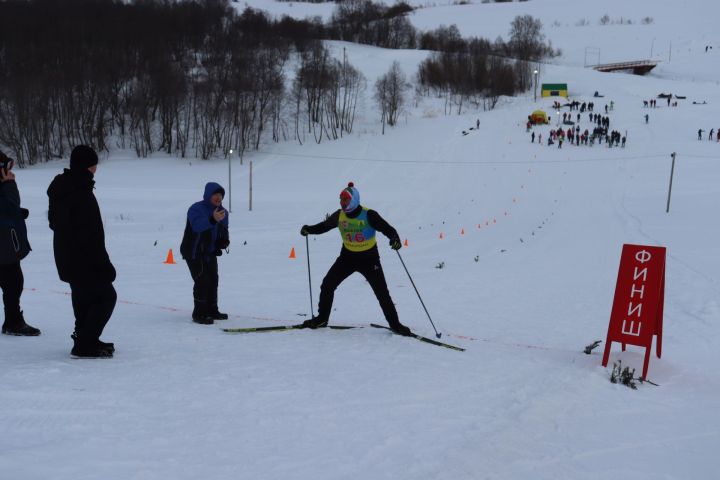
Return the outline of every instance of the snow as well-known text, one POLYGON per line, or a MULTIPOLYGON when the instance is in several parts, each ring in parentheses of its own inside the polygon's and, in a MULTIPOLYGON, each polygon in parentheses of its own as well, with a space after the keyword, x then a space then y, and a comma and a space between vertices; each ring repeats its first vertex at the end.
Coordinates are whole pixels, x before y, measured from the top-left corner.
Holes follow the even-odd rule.
MULTIPOLYGON (((96 191, 105 223, 108 250, 117 270, 118 306, 102 338, 117 343, 112 360, 72 360, 69 354, 73 318, 67 285, 57 280, 47 219, 46 187, 68 160, 17 171, 33 252, 22 262, 26 282, 22 301, 27 322, 43 330, 39 338, 0 337, 0 477, 11 479, 527 479, 670 479, 713 478, 720 441, 718 354, 720 301, 717 206, 720 189, 720 144, 705 138, 717 122, 720 45, 714 23, 720 10, 713 2, 573 2, 566 0, 536 0, 522 3, 425 6, 411 17, 422 29, 457 23, 463 35, 506 36, 513 16, 526 12, 542 18, 547 36, 566 54, 541 68, 540 83, 567 82, 573 99, 596 102, 596 112, 614 100, 610 128, 628 132, 628 148, 537 146, 525 131, 524 120, 535 107, 546 108, 553 124, 536 130, 546 136, 556 119, 547 99, 533 100, 533 91, 502 101, 496 110, 445 116, 433 98, 409 105, 398 126, 382 135, 369 88, 354 133, 337 142, 271 144, 232 165, 231 253, 220 258, 220 307, 231 319, 205 327, 190 322, 192 281, 178 251, 188 205, 200 198, 207 180, 228 186, 226 160, 136 159, 130 151, 112 151, 98 168, 96 191), (331 323, 366 327, 353 330, 299 331, 228 335, 221 328, 298 323, 309 315, 307 251, 298 229, 336 209, 339 192, 348 180, 356 183, 364 205, 379 211, 409 243, 400 252, 444 341, 467 348, 462 353, 395 336, 367 324, 384 322, 370 287, 356 274, 337 289, 331 323), (600 366, 603 345, 590 355, 581 353, 586 344, 605 339, 622 243, 660 245, 668 247, 663 358, 651 357, 648 378, 660 386, 642 384, 637 391, 609 383, 609 369, 600 366), (647 58, 654 37, 654 54, 664 61, 648 77, 599 73, 582 67, 585 46, 601 48, 601 62, 647 58), (664 91, 688 96, 676 107, 643 108, 641 103, 664 91), (672 151, 677 153, 670 214, 665 212, 672 151), (633 25, 596 25, 604 14, 633 19, 633 25), (248 211, 248 161, 253 160, 253 212, 248 211), (162 264, 171 247, 179 264, 162 264), (649 14, 655 23, 643 26, 638 20, 649 14), (574 26, 584 16, 592 26, 574 26)), ((381 236, 378 243, 388 284, 402 321, 428 338, 434 333, 399 259, 381 236)), ((399 52, 330 41, 367 75, 370 85, 397 59, 410 76, 427 52, 399 52)), ((341 248, 337 232, 308 238, 315 311, 321 280, 341 248)), ((643 348, 614 345, 609 359, 642 370, 643 348)), ((264 2, 256 5, 293 13, 310 5, 264 2)), ((591 127, 584 113, 581 128, 591 127)))

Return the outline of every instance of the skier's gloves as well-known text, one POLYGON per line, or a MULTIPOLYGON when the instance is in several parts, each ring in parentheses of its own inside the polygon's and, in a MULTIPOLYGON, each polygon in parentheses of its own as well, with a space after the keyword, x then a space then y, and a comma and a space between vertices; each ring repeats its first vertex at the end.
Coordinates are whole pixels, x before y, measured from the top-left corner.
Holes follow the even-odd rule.
POLYGON ((309 233, 308 228, 309 230, 309 226, 308 225, 304 225, 301 227, 300 234, 303 236, 307 236, 309 233))
POLYGON ((398 250, 402 248, 402 244, 399 238, 395 238, 390 240, 390 247, 394 250, 398 250))

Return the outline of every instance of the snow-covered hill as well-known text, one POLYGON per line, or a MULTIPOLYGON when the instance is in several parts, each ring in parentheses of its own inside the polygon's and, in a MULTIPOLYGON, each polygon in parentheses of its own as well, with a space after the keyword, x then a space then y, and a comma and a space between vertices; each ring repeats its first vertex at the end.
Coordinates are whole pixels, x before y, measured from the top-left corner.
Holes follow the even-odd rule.
MULTIPOLYGON (((720 440, 718 354, 720 303, 717 202, 720 191, 720 143, 706 140, 710 129, 718 130, 720 43, 714 23, 720 8, 709 0, 684 2, 535 0, 521 3, 424 6, 411 17, 419 29, 456 23, 464 35, 506 36, 513 16, 527 12, 542 19, 547 36, 565 55, 541 67, 541 82, 567 82, 573 99, 595 102, 597 112, 613 101, 609 127, 627 135, 627 147, 537 145, 523 125, 531 110, 545 108, 553 122, 534 131, 545 138, 558 117, 548 101, 528 94, 502 101, 496 110, 447 116, 432 99, 409 105, 398 126, 382 135, 369 90, 354 133, 337 142, 272 144, 232 166, 231 254, 220 258, 220 307, 232 317, 209 327, 191 323, 191 280, 185 264, 162 264, 170 247, 177 257, 188 205, 200 199, 206 180, 229 186, 226 160, 139 159, 119 150, 102 160, 95 180, 112 260, 117 265, 119 302, 103 338, 116 343, 115 359, 85 362, 68 358, 73 320, 67 285, 57 280, 47 219, 47 185, 66 163, 56 162, 16 172, 24 205, 31 210, 28 226, 33 251, 23 263, 26 289, 22 301, 27 321, 44 331, 39 338, 0 337, 0 477, 11 479, 559 479, 712 479, 720 440), (364 205, 379 211, 409 243, 400 252, 444 341, 467 348, 464 353, 443 349, 368 327, 384 319, 368 284, 357 274, 337 290, 331 323, 364 327, 356 329, 227 335, 221 328, 299 323, 310 313, 306 247, 299 226, 317 222, 338 207, 337 196, 348 180, 356 182, 364 205), (651 359, 649 380, 636 391, 610 383, 599 352, 583 355, 582 347, 606 335, 622 243, 661 245, 668 248, 663 357, 651 359), (652 57, 663 61, 648 77, 600 73, 583 68, 586 47, 599 48, 601 62, 652 57), (643 102, 664 91, 687 97, 674 107, 643 108, 643 102), (665 213, 672 151, 677 153, 670 214, 665 213), (598 26, 603 15, 633 20, 633 24, 598 26), (253 212, 248 211, 249 159, 253 162, 253 212)), ((380 237, 381 259, 402 322, 430 338, 434 333, 398 257, 380 237)), ((373 82, 396 59, 410 76, 425 52, 397 51, 333 42, 373 82)), ((339 252, 341 240, 334 231, 308 241, 314 303, 323 277, 339 252)), ((257 2, 275 13, 303 10, 329 15, 332 5, 257 2)), ((643 349, 614 346, 611 359, 641 370, 643 349)), ((584 113, 580 128, 592 127, 584 113)))

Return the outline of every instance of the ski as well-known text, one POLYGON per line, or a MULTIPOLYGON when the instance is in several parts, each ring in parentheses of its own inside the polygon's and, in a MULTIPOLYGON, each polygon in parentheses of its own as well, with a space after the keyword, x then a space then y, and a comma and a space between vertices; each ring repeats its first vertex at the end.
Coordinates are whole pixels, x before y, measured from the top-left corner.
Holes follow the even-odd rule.
MULTIPOLYGON (((227 333, 249 333, 256 332, 279 331, 296 330, 308 328, 303 326, 302 324, 298 324, 294 325, 285 325, 262 327, 229 328, 223 328, 222 330, 227 333)), ((344 330, 358 328, 360 327, 350 326, 331 325, 319 328, 327 328, 339 330, 344 330)))
MULTIPOLYGON (((458 351, 465 351, 465 349, 463 348, 448 344, 412 333, 408 336, 423 342, 439 346, 458 351)), ((401 335, 394 332, 393 330, 386 326, 370 323, 372 327, 385 329, 391 332, 396 335, 401 335)))

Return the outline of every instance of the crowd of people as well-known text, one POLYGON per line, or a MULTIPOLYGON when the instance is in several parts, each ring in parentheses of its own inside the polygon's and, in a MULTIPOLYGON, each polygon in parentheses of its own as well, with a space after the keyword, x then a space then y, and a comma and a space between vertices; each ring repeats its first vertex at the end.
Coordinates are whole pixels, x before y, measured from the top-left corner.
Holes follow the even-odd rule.
MULTIPOLYGON (((592 146, 596 144, 601 145, 604 140, 608 147, 618 146, 626 147, 627 134, 623 135, 618 130, 610 130, 610 116, 593 113, 594 102, 584 103, 576 101, 565 104, 572 110, 580 110, 575 114, 563 111, 562 118, 562 126, 550 130, 546 139, 547 146, 557 145, 561 149, 564 142, 577 146, 582 145, 592 146), (593 127, 582 129, 580 123, 586 110, 588 111, 588 121, 593 127)), ((532 144, 537 139, 539 144, 543 144, 542 133, 537 134, 533 130, 530 135, 532 144)), ((614 102, 605 105, 605 113, 614 110, 614 102)), ((535 123, 530 116, 527 126, 529 132, 535 123)))

